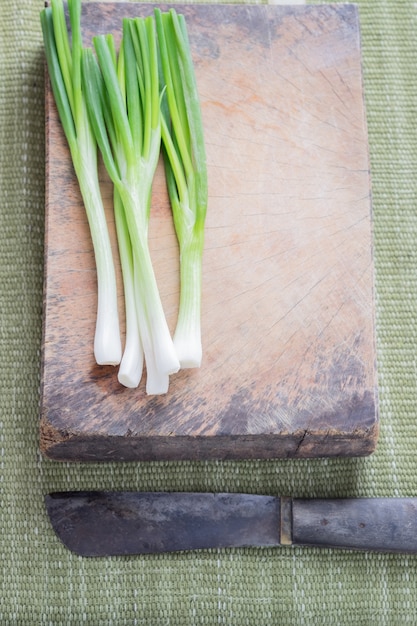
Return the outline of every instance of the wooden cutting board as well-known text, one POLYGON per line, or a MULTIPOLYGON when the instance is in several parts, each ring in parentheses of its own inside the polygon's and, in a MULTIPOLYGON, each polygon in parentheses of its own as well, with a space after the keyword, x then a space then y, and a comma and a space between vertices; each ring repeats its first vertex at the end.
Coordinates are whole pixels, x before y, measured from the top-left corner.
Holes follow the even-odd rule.
MULTIPOLYGON (((96 366, 92 353, 96 302, 96 276, 88 227, 68 152, 47 81, 46 89, 47 173, 43 364, 40 434, 42 452, 51 459, 82 461, 269 458, 367 455, 375 449, 378 430, 375 363, 372 228, 369 164, 362 80, 360 38, 357 8, 350 4, 314 6, 176 5, 186 16, 195 63, 204 120, 209 172, 209 202, 204 259, 202 330, 204 353, 202 367, 173 375, 167 396, 146 397, 143 383, 134 391, 119 386, 116 368, 96 366)), ((156 175, 152 204, 150 244, 161 295, 171 330, 175 325, 178 302, 178 255, 162 167, 156 175)), ((113 32, 119 41, 121 17, 148 14, 153 8, 146 4, 86 4, 83 8, 82 27, 88 46, 93 33, 113 32)), ((113 241, 112 188, 103 171, 102 185, 113 241)), ((123 333, 123 295, 119 279, 123 333)))

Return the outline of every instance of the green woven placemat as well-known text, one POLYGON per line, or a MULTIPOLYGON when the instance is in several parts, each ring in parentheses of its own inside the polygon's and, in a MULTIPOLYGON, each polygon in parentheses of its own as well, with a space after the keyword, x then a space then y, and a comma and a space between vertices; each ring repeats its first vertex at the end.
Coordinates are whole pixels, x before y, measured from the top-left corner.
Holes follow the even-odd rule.
POLYGON ((42 0, 0 4, 0 57, 3 65, 0 86, 0 169, 1 183, 0 234, 1 318, 0 338, 2 365, 0 376, 0 544, 1 562, 0 625, 201 624, 321 624, 415 624, 417 620, 417 557, 308 549, 244 549, 131 558, 83 559, 69 553, 55 538, 45 514, 42 496, 54 489, 225 490, 303 496, 417 496, 416 356, 417 352, 417 210, 416 47, 417 5, 411 0, 359 1, 363 40, 365 89, 369 130, 375 224, 377 327, 381 431, 377 452, 367 459, 249 462, 135 463, 107 465, 58 464, 41 459, 38 449, 39 378, 43 265, 44 183, 43 52, 39 23, 42 0))

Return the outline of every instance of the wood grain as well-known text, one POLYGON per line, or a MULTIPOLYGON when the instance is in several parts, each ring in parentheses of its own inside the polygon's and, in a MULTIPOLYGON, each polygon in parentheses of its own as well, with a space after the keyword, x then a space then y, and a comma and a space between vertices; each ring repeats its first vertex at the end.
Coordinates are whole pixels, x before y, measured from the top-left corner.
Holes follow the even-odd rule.
MULTIPOLYGON (((261 6, 185 5, 179 8, 187 18, 203 112, 209 172, 209 197, 203 275, 203 363, 200 369, 183 371, 172 377, 167 396, 147 397, 142 383, 136 391, 119 386, 116 368, 95 365, 92 351, 96 300, 96 275, 87 222, 48 82, 46 86, 47 174, 43 367, 40 435, 42 452, 51 459, 84 461, 170 459, 256 458, 367 455, 375 449, 378 431, 375 363, 372 222, 368 146, 363 94, 359 24, 355 5, 261 6)), ((150 246, 161 295, 171 330, 175 325, 179 294, 178 249, 172 225, 162 167, 156 175, 152 203, 150 246)), ((82 27, 88 46, 93 32, 113 32, 118 39, 122 17, 150 13, 150 5, 88 3, 83 7, 82 27)), ((114 229, 109 180, 102 171, 102 185, 113 241, 114 229)), ((123 297, 119 272, 120 310, 123 325, 123 297)))

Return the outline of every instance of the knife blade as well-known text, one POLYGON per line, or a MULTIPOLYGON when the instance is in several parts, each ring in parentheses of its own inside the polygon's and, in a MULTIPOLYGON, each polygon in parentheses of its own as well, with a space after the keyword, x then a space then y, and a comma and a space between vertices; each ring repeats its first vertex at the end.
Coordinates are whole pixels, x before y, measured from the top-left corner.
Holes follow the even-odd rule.
POLYGON ((213 548, 244 547, 312 546, 386 552, 417 553, 417 498, 377 498, 309 499, 230 493, 81 491, 50 493, 45 498, 46 509, 55 533, 67 548, 79 555, 94 557, 172 552, 213 548))

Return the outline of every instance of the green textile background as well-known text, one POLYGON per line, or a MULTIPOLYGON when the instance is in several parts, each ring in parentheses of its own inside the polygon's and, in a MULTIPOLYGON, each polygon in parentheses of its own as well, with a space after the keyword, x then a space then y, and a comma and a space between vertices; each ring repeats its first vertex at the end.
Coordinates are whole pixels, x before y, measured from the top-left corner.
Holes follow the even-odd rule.
POLYGON ((370 458, 301 461, 134 463, 105 465, 59 464, 42 459, 38 450, 38 427, 43 264, 44 172, 43 50, 38 18, 43 0, 18 0, 0 3, 0 175, 1 179, 0 214, 0 343, 1 349, 0 400, 0 625, 68 625, 257 624, 397 625, 417 623, 417 557, 296 548, 274 549, 241 549, 127 558, 83 559, 68 552, 56 539, 45 513, 43 497, 48 491, 72 489, 217 490, 302 496, 417 496, 417 248, 417 44, 417 4, 412 0, 360 0, 359 5, 362 26, 365 88, 372 168, 376 266, 377 332, 381 432, 377 451, 370 458))

